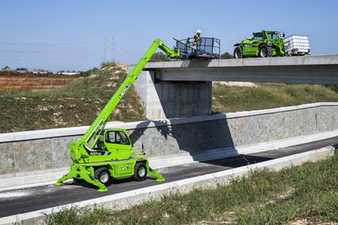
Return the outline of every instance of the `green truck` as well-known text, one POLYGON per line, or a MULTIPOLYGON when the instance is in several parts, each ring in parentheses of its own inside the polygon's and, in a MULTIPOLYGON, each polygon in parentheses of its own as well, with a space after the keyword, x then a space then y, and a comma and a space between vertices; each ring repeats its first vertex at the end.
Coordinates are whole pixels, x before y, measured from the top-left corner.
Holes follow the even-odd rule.
POLYGON ((107 186, 113 180, 129 178, 133 178, 138 181, 145 180, 148 176, 159 182, 165 181, 165 178, 157 171, 151 168, 148 160, 142 146, 142 152, 134 152, 132 141, 129 136, 127 131, 123 129, 106 129, 106 123, 129 88, 134 84, 144 67, 154 55, 158 49, 162 50, 168 58, 175 59, 197 58, 198 59, 210 59, 219 56, 220 40, 213 38, 201 38, 199 43, 192 47, 189 42, 185 42, 177 41, 175 49, 168 47, 164 42, 156 38, 150 47, 128 75, 88 129, 80 138, 73 141, 69 144, 69 152, 72 160, 72 164, 69 172, 56 181, 56 186, 62 185, 66 180, 84 181, 98 188, 98 192, 107 192, 107 186))
POLYGON ((284 43, 285 34, 281 32, 277 31, 266 31, 264 30, 260 32, 254 32, 252 37, 246 39, 234 45, 235 49, 233 54, 234 58, 258 57, 286 56, 286 53, 284 43))
POLYGON ((99 192, 106 192, 108 184, 113 180, 129 178, 133 177, 134 179, 139 181, 149 177, 156 179, 156 181, 163 182, 165 179, 159 172, 151 168, 148 160, 143 150, 138 153, 133 150, 133 145, 127 131, 123 129, 106 129, 105 125, 110 117, 125 94, 132 84, 136 81, 142 70, 158 49, 160 49, 170 58, 177 58, 181 56, 180 51, 171 49, 166 45, 160 39, 156 39, 138 63, 128 75, 83 136, 71 142, 69 146, 69 150, 72 161, 72 165, 68 173, 56 181, 56 185, 61 185, 66 181, 72 179, 76 181, 84 181, 97 187, 99 192))

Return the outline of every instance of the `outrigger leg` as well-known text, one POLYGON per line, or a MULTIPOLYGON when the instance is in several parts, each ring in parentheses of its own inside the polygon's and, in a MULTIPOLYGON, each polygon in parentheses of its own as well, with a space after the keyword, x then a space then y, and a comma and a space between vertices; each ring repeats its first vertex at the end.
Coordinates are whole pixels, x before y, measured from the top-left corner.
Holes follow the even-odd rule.
POLYGON ((63 183, 67 180, 69 180, 77 177, 78 174, 77 167, 76 165, 72 165, 69 172, 65 175, 63 177, 59 178, 55 184, 56 186, 60 186, 64 184, 63 183))
POLYGON ((158 182, 165 182, 165 177, 160 174, 157 170, 153 169, 149 166, 148 167, 148 176, 154 179, 158 182))
POLYGON ((67 180, 76 178, 77 179, 82 179, 91 184, 97 187, 99 192, 105 192, 108 190, 106 186, 97 179, 95 178, 94 173, 94 168, 90 166, 85 166, 73 164, 69 172, 65 175, 59 179, 57 181, 55 185, 60 186, 67 180))

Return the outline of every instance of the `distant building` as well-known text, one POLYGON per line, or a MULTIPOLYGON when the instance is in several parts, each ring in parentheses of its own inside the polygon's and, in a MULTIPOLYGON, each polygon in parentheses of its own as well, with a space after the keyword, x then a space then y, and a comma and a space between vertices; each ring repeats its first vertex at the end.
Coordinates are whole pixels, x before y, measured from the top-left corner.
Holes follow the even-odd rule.
POLYGON ((55 74, 60 75, 67 75, 71 76, 80 75, 81 72, 77 71, 59 71, 55 74))
POLYGON ((14 71, 17 73, 27 73, 30 71, 28 69, 24 68, 18 68, 14 71))
POLYGON ((6 66, 2 68, 1 71, 11 71, 11 68, 8 66, 6 66))
POLYGON ((43 75, 43 74, 47 74, 51 73, 47 70, 39 69, 36 69, 32 70, 33 75, 34 74, 38 74, 43 75))

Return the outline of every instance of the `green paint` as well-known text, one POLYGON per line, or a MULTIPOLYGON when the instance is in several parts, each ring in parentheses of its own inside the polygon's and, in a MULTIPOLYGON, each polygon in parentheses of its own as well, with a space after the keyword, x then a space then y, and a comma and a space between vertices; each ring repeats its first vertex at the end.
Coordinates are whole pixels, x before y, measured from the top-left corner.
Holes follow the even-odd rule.
POLYGON ((281 56, 285 56, 286 54, 284 46, 284 34, 280 32, 276 31, 263 31, 261 32, 254 32, 252 37, 246 39, 234 45, 235 46, 234 55, 235 58, 254 57, 264 57, 281 56))
POLYGON ((121 85, 111 98, 83 136, 76 140, 70 143, 69 148, 70 153, 73 163, 68 173, 57 181, 56 185, 62 185, 64 181, 71 179, 83 180, 99 188, 98 191, 102 192, 107 191, 106 185, 99 181, 100 171, 104 170, 108 172, 111 178, 116 179, 121 179, 135 176, 134 177, 139 180, 143 179, 138 176, 136 169, 140 169, 140 164, 146 168, 146 174, 162 183, 165 179, 158 171, 151 169, 145 153, 136 154, 133 150, 133 146, 126 130, 122 129, 105 129, 105 125, 110 116, 117 106, 129 88, 137 79, 144 67, 152 57, 157 50, 160 49, 171 58, 175 58, 180 57, 180 52, 173 50, 164 44, 160 39, 156 39, 133 69, 127 76, 121 85))

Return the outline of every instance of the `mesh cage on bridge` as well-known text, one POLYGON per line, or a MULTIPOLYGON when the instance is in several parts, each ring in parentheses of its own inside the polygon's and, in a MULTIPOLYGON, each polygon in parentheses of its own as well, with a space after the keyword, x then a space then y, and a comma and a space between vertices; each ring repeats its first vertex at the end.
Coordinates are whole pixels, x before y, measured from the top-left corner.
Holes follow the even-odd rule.
POLYGON ((176 44, 175 49, 179 50, 181 52, 182 58, 190 59, 193 58, 203 58, 207 59, 220 58, 220 53, 221 43, 220 39, 215 38, 211 37, 201 37, 197 43, 194 39, 195 38, 189 38, 181 40, 176 40, 175 38, 176 44))

